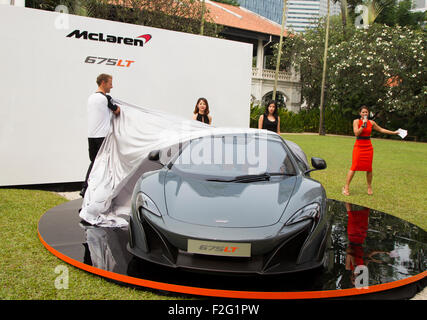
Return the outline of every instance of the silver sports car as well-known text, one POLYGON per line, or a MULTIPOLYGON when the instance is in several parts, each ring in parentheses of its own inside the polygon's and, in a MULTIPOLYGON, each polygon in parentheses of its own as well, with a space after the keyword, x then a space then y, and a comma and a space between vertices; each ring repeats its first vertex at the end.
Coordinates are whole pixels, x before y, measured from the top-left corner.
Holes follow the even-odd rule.
POLYGON ((248 133, 243 131, 230 134, 219 134, 200 137, 179 143, 164 150, 153 150, 146 161, 157 163, 159 169, 143 174, 136 183, 132 198, 132 213, 130 218, 128 250, 135 256, 153 263, 176 268, 182 268, 207 272, 220 272, 250 274, 278 274, 318 268, 324 263, 326 242, 329 224, 325 218, 326 194, 321 184, 310 178, 310 171, 326 168, 325 160, 318 158, 311 158, 313 169, 309 167, 305 154, 296 144, 282 139, 279 135, 261 130, 248 133))

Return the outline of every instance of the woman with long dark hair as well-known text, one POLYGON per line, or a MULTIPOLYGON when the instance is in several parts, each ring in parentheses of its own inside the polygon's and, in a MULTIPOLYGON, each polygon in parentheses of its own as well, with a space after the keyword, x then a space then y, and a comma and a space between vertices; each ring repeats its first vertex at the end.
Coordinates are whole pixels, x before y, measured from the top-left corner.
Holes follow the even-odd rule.
POLYGON ((342 190, 342 194, 348 196, 350 195, 349 186, 356 171, 366 171, 368 190, 368 195, 373 195, 372 186, 372 175, 373 147, 370 138, 372 130, 373 129, 381 133, 393 135, 397 135, 399 131, 392 131, 382 128, 372 120, 368 120, 369 110, 367 106, 362 106, 359 110, 360 118, 353 121, 353 130, 356 137, 356 141, 353 150, 352 165, 347 175, 346 183, 342 190))
POLYGON ((264 129, 275 132, 279 134, 280 134, 280 118, 278 115, 278 111, 276 101, 272 100, 268 103, 268 104, 263 115, 260 116, 258 124, 258 128, 260 129, 264 129))
POLYGON ((193 119, 210 125, 212 122, 212 117, 208 114, 210 113, 209 106, 208 102, 206 98, 200 97, 197 101, 195 108, 193 112, 193 119))

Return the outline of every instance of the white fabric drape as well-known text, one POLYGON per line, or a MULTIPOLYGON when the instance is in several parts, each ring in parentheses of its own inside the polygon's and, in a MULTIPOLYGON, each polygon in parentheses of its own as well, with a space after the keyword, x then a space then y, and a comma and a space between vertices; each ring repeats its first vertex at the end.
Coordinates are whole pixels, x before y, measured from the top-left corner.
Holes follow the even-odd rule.
MULTIPOLYGON (((93 225, 104 227, 123 227, 127 226, 131 208, 130 201, 135 184, 141 174, 141 164, 152 150, 161 149, 199 137, 217 134, 240 133, 262 133, 266 134, 266 130, 227 128, 217 128, 195 120, 182 118, 163 111, 140 107, 118 100, 114 100, 121 108, 120 115, 113 118, 110 132, 106 137, 97 155, 88 180, 88 184, 79 218, 93 225)), ((305 156, 301 149, 293 143, 293 151, 305 156)))
POLYGON ((130 198, 132 192, 126 187, 128 195, 120 193, 137 170, 150 151, 164 148, 178 141, 182 141, 199 131, 202 135, 204 131, 213 130, 210 126, 198 121, 185 119, 161 111, 135 106, 119 100, 114 100, 121 108, 121 114, 113 119, 111 129, 99 151, 90 174, 81 212, 79 216, 89 224, 106 227, 121 227, 127 225, 126 217, 130 212, 130 205, 126 205, 126 200, 121 201, 123 205, 115 205, 113 199, 119 196, 123 198, 130 198))

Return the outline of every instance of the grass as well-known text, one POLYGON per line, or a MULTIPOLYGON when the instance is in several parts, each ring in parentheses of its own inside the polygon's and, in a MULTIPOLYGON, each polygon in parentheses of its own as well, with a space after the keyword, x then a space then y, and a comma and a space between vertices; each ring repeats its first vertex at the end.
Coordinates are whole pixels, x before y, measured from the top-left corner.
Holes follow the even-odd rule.
POLYGON ((128 300, 169 299, 170 297, 158 295, 148 291, 136 290, 131 288, 118 285, 69 265, 49 253, 39 240, 37 234, 38 219, 49 209, 68 201, 54 193, 44 191, 0 189, 0 226, 1 230, 0 239, 0 300, 52 299, 59 300, 76 300, 103 299, 128 300), (55 288, 55 279, 60 275, 55 272, 55 268, 59 265, 68 267, 69 283, 68 289, 59 290, 55 288))
POLYGON ((321 182, 326 190, 328 198, 335 199, 365 206, 385 212, 406 220, 427 230, 427 199, 426 195, 427 183, 427 168, 426 164, 427 154, 427 144, 395 140, 371 139, 374 149, 373 172, 373 196, 367 196, 366 172, 356 172, 350 187, 351 196, 347 197, 341 194, 341 190, 345 183, 347 173, 351 165, 353 145, 355 141, 354 137, 336 136, 327 136, 296 134, 284 134, 283 137, 298 144, 306 153, 309 160, 313 156, 321 157, 327 161, 327 169, 313 172, 311 177, 321 182))
MULTIPOLYGON (((156 294, 150 291, 132 289, 109 282, 104 279, 68 265, 48 252, 37 238, 37 225, 40 218, 47 210, 68 201, 54 193, 43 191, 6 189, 0 189, 0 299, 56 299, 60 300, 111 299, 134 299, 138 300, 169 299, 173 297, 156 294), (67 265, 69 273, 69 289, 59 290, 55 288, 55 280, 58 276, 54 269, 59 265, 67 265)), ((354 138, 347 137, 294 134, 285 134, 284 137, 299 144, 307 154, 308 157, 317 156, 324 158, 329 166, 326 170, 312 172, 312 177, 323 184, 329 198, 355 203, 392 214, 427 229, 427 201, 424 193, 427 188, 427 167, 425 163, 427 156, 427 144, 410 142, 373 139, 374 151, 374 169, 373 196, 367 196, 365 173, 357 172, 351 185, 351 197, 346 197, 341 194, 341 188, 344 184, 346 175, 351 163, 352 148, 354 143, 354 138)))

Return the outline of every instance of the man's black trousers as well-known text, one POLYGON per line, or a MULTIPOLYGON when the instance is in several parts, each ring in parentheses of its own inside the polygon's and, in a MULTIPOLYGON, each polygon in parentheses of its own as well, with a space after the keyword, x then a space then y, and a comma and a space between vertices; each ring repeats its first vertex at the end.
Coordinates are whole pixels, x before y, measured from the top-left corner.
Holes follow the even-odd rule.
POLYGON ((106 137, 101 137, 99 138, 88 138, 89 152, 89 157, 91 162, 88 169, 83 186, 81 193, 82 198, 88 186, 87 182, 94 163, 94 161, 99 150, 105 138, 106 137))

